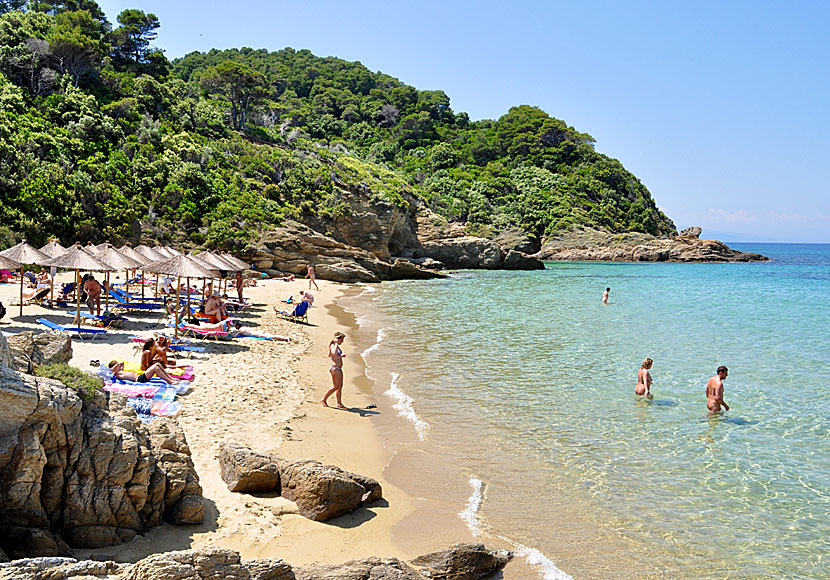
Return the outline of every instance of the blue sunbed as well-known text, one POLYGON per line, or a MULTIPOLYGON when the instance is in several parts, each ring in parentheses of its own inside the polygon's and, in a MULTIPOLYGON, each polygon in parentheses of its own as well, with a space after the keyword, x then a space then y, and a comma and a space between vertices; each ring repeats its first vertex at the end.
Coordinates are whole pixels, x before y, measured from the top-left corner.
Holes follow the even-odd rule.
POLYGON ((74 316, 79 316, 85 319, 100 322, 103 327, 113 327, 129 319, 123 316, 110 314, 111 315, 96 315, 81 311, 82 312, 74 311, 68 311, 67 314, 74 316))
POLYGON ((97 328, 71 327, 65 327, 47 319, 40 318, 35 321, 47 327, 53 331, 59 332, 59 331, 78 334, 81 339, 84 340, 86 335, 91 335, 90 340, 94 339, 96 335, 108 333, 105 329, 97 328))
POLYGON ((117 303, 115 306, 127 310, 157 310, 163 308, 163 304, 151 304, 139 302, 128 302, 119 294, 111 289, 110 288, 109 294, 115 299, 117 303))

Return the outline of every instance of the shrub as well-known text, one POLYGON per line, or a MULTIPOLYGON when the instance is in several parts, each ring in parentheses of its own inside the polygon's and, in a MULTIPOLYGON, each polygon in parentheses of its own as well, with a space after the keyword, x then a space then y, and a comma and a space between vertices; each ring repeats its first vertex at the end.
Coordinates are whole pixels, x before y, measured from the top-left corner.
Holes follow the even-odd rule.
POLYGON ((81 370, 64 363, 55 363, 57 364, 44 365, 40 366, 35 369, 35 375, 40 377, 51 378, 59 381, 68 387, 76 390, 81 397, 86 400, 91 399, 95 394, 102 387, 102 383, 100 379, 81 370))

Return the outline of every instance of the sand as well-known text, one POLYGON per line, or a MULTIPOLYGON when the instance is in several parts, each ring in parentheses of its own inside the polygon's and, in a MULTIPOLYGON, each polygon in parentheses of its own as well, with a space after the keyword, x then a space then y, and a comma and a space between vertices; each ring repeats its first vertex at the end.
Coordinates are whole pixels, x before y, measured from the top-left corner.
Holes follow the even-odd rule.
MULTIPOLYGON (((333 564, 370 556, 393 556, 406 559, 459 542, 477 541, 457 515, 464 503, 433 498, 412 497, 385 479, 383 471, 393 458, 376 424, 385 413, 387 422, 395 413, 386 397, 379 397, 373 382, 366 377, 364 364, 354 340, 358 328, 354 317, 335 304, 338 297, 355 287, 320 280, 307 326, 275 317, 273 306, 288 307, 279 301, 308 287, 308 281, 259 280, 257 286, 244 290, 254 305, 238 315, 245 323, 265 332, 289 336, 292 342, 271 341, 242 338, 231 341, 201 341, 208 351, 180 361, 192 365, 197 375, 191 392, 181 397, 182 411, 177 419, 185 432, 206 501, 206 518, 200 526, 160 526, 121 546, 76 551, 78 556, 132 562, 155 552, 212 546, 238 550, 244 558, 280 558, 296 566, 320 561, 333 564), (287 459, 311 458, 377 479, 383 486, 383 501, 327 523, 313 522, 299 515, 294 503, 272 494, 232 494, 221 479, 217 456, 221 441, 233 441, 287 459), (331 384, 327 346, 335 330, 346 333, 343 400, 349 411, 321 407, 319 401, 331 384)), ((129 314, 125 327, 89 342, 73 337, 73 365, 90 372, 93 358, 104 364, 111 359, 139 360, 140 353, 128 336, 150 336, 164 329, 156 314, 129 314)), ((0 298, 9 310, 0 325, 2 331, 45 330, 34 319, 44 317, 66 325, 72 321, 65 310, 25 306, 23 318, 9 303, 20 292, 17 285, 0 285, 0 298)), ((504 578, 537 576, 519 563, 508 565, 504 578)), ((440 477, 440 473, 418 469, 415 477, 440 477)), ((72 280, 72 273, 59 274, 59 281, 72 280)), ((491 539, 486 540, 489 547, 504 547, 491 539)))

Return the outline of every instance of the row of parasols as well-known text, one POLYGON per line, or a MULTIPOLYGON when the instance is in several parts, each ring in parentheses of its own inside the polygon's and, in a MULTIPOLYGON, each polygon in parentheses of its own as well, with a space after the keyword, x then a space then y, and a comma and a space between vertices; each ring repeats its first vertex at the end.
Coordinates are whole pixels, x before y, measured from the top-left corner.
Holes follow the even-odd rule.
MULTIPOLYGON (((138 270, 177 278, 177 303, 180 299, 181 278, 186 278, 189 290, 191 278, 201 279, 224 278, 225 274, 250 268, 249 264, 229 254, 204 251, 197 254, 184 254, 173 248, 165 246, 152 247, 141 245, 134 248, 127 243, 119 249, 108 243, 83 247, 79 242, 68 248, 63 247, 54 239, 38 250, 25 241, 0 252, 0 269, 21 269, 20 310, 21 317, 23 312, 23 270, 25 266, 36 265, 75 270, 78 307, 80 313, 80 271, 105 272, 108 281, 110 273, 122 270, 126 271, 127 293, 129 297, 129 270, 138 270)), ((176 308, 176 330, 178 327, 178 308, 176 308)), ((190 295, 188 290, 188 307, 190 295)), ((142 283, 142 299, 144 290, 142 283)))

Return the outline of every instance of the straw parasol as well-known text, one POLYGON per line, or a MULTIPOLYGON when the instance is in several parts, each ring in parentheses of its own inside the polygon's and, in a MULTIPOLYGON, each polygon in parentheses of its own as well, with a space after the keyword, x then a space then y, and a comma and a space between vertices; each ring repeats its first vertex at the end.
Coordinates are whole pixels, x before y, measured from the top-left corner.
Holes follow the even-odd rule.
MULTIPOLYGON (((52 258, 56 258, 66 252, 66 248, 60 244, 57 238, 51 238, 47 244, 40 248, 40 252, 52 258)), ((56 272, 56 268, 52 267, 52 271, 50 273, 51 300, 54 301, 54 279, 56 272)))
POLYGON ((190 311, 190 295, 189 288, 190 278, 205 278, 214 276, 210 266, 205 267, 199 261, 188 255, 180 255, 161 262, 151 264, 146 267, 147 271, 154 273, 170 275, 177 277, 177 286, 174 334, 178 337, 180 293, 180 281, 182 277, 186 277, 188 288, 188 298, 187 300, 188 312, 190 311))
MULTIPOLYGON (((214 262, 206 260, 205 252, 201 252, 197 254, 190 252, 188 255, 194 259, 206 268, 220 273, 220 285, 221 283, 221 272, 222 268, 213 263, 214 262)), ((203 300, 206 300, 205 292, 206 280, 203 283, 202 296, 203 294, 203 300)), ((211 285, 213 288, 213 281, 211 281, 211 285)), ((211 279, 216 276, 211 275, 211 279)))
MULTIPOLYGON (((134 251, 145 257, 148 261, 147 263, 159 262, 167 259, 172 256, 162 253, 150 247, 143 244, 134 248, 134 251)), ((154 296, 158 297, 158 275, 157 273, 154 288, 154 296)), ((142 299, 144 296, 144 290, 142 287, 142 299)))
MULTIPOLYGON (((225 286, 224 290, 219 290, 224 293, 227 293, 227 278, 226 273, 237 272, 237 268, 234 264, 227 261, 217 254, 210 251, 204 251, 199 254, 199 257, 204 256, 204 260, 216 266, 220 271, 220 277, 224 279, 225 286)), ((220 279, 220 286, 222 282, 220 279)))
POLYGON ((3 257, 5 256, 0 255, 0 269, 6 269, 10 270, 20 268, 21 264, 18 262, 9 258, 3 257))
POLYGON ((0 255, 18 263, 20 268, 20 317, 23 313, 23 282, 25 265, 31 264, 42 265, 50 265, 51 258, 28 244, 24 239, 18 244, 1 252, 0 255))
MULTIPOLYGON (((115 270, 120 270, 122 269, 126 271, 127 285, 127 301, 129 301, 129 270, 142 267, 146 261, 139 261, 134 259, 127 254, 113 247, 113 244, 106 244, 105 248, 99 251, 97 257, 104 262, 108 264, 115 270)), ((105 307, 108 311, 109 281, 109 274, 107 271, 106 278, 106 286, 107 292, 105 298, 105 307)))
POLYGON ((80 270, 109 272, 116 269, 90 253, 81 246, 79 242, 77 242, 62 255, 51 260, 47 265, 54 266, 59 268, 74 269, 76 282, 75 292, 77 297, 77 308, 76 321, 80 325, 80 299, 81 295, 80 280, 80 270))
MULTIPOLYGON (((149 259, 132 247, 128 241, 122 247, 117 249, 120 253, 132 259, 140 264, 132 269, 141 268, 142 270, 142 301, 144 298, 144 266, 154 261, 149 259)), ((126 289, 128 300, 129 298, 129 281, 130 277, 128 272, 126 275, 126 289)))
POLYGON ((232 255, 228 253, 221 253, 219 256, 227 262, 235 265, 237 270, 242 271, 246 270, 251 268, 251 264, 232 255))

